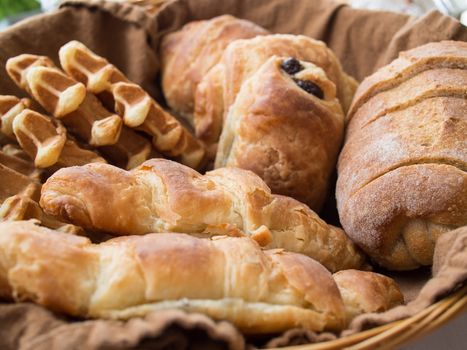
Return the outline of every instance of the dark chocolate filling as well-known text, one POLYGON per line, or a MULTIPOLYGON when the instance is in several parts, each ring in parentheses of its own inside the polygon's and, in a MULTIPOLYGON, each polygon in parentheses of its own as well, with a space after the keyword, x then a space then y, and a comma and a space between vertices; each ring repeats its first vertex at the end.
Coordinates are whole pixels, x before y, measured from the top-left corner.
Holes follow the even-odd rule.
POLYGON ((301 88, 307 92, 315 96, 320 99, 324 99, 324 93, 322 89, 317 85, 311 81, 307 80, 296 79, 294 78, 295 83, 301 88))
POLYGON ((281 67, 284 71, 290 75, 293 75, 300 71, 304 69, 304 68, 301 64, 296 58, 291 57, 286 59, 282 62, 281 67))

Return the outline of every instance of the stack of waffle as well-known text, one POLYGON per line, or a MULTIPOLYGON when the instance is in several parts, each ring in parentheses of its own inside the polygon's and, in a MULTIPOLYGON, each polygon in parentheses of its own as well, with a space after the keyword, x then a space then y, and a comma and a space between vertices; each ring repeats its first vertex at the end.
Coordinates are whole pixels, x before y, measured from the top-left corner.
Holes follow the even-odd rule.
POLYGON ((15 83, 35 100, 13 96, 0 96, 0 180, 3 185, 0 192, 0 220, 21 220, 35 218, 45 226, 77 234, 82 231, 79 227, 62 223, 45 215, 38 204, 41 185, 50 175, 60 168, 96 162, 108 163, 127 169, 135 167, 150 158, 164 156, 198 169, 205 165, 205 147, 173 116, 167 112, 140 87, 130 82, 128 78, 114 66, 92 52, 79 42, 71 42, 60 49, 60 62, 66 73, 56 66, 49 57, 24 54, 9 59, 6 67, 8 74, 15 83))

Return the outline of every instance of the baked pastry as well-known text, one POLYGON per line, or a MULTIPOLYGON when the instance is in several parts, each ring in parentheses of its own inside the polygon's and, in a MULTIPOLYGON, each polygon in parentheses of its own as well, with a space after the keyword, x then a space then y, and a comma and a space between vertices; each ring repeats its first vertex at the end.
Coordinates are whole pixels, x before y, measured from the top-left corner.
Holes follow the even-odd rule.
POLYGON ((61 65, 68 74, 85 85, 88 90, 101 98, 102 102, 112 106, 122 117, 125 125, 142 131, 151 136, 154 147, 160 152, 169 157, 193 168, 201 169, 205 162, 205 152, 203 144, 194 137, 176 118, 166 111, 139 86, 130 82, 125 75, 105 59, 98 56, 81 43, 76 41, 71 41, 62 47, 59 53, 61 65))
POLYGON ((162 82, 163 91, 168 104, 174 111, 193 123, 194 103, 194 97, 197 86, 207 73, 219 60, 226 46, 234 40, 251 38, 260 35, 268 34, 267 30, 249 21, 239 19, 229 15, 224 15, 207 20, 192 21, 179 30, 164 36, 161 44, 162 82))
POLYGON ((429 44, 401 54, 401 57, 365 80, 362 84, 367 90, 359 89, 349 121, 347 139, 339 160, 336 196, 340 218, 345 231, 377 262, 390 269, 407 270, 431 264, 436 240, 441 234, 457 227, 467 225, 467 175, 465 171, 467 162, 467 70, 459 68, 467 59, 467 43, 442 42, 429 44))
POLYGON ((41 176, 42 172, 41 170, 36 168, 30 160, 26 160, 13 155, 8 154, 0 150, 0 164, 4 165, 4 166, 13 170, 30 178, 35 181, 40 181, 41 176))
POLYGON ((336 95, 344 110, 347 111, 357 85, 356 81, 344 72, 338 60, 331 50, 322 42, 300 35, 293 35, 275 34, 273 35, 259 36, 253 39, 237 40, 231 43, 225 50, 217 67, 213 67, 200 83, 197 89, 195 99, 195 122, 196 134, 208 145, 216 143, 221 132, 223 121, 234 102, 244 82, 254 74, 271 56, 288 57, 293 57, 298 60, 312 63, 323 69, 327 76, 336 86, 336 95))
POLYGON ((387 66, 383 67, 362 82, 359 86, 357 90, 347 117, 350 119, 355 113, 365 102, 378 93, 389 89, 407 80, 424 71, 434 68, 452 68, 465 69, 467 66, 467 44, 457 41, 443 41, 431 43, 417 47, 408 51, 400 52, 399 57, 387 66))
POLYGON ((66 130, 61 124, 54 124, 52 119, 29 109, 25 109, 15 119, 13 123, 13 129, 18 142, 25 151, 34 161, 35 166, 39 168, 45 168, 53 166, 57 168, 79 165, 96 162, 107 163, 104 159, 94 152, 80 147, 77 143, 67 137, 66 130))
POLYGON ((58 122, 28 108, 31 104, 27 99, 20 99, 14 96, 0 96, 0 116, 4 133, 16 140, 34 162, 34 165, 39 168, 47 168, 52 166, 56 169, 62 167, 77 165, 82 165, 93 162, 105 162, 105 160, 92 151, 81 148, 77 143, 68 138, 65 128, 58 122))
POLYGON ((376 273, 366 271, 352 270, 345 270, 334 273, 333 277, 338 287, 346 308, 347 318, 349 322, 358 315, 366 313, 377 313, 386 311, 404 303, 404 298, 396 282, 392 279, 386 276, 376 273))
POLYGON ((87 238, 61 234, 36 225, 30 221, 0 223, 0 297, 21 300, 30 300, 54 310, 76 316, 126 319, 131 317, 144 315, 152 311, 175 308, 204 313, 216 319, 229 320, 246 334, 274 333, 297 327, 318 331, 325 330, 341 330, 346 324, 345 307, 337 286, 331 275, 322 265, 303 255, 276 250, 262 251, 256 243, 245 237, 217 237, 210 239, 202 239, 182 234, 168 233, 121 237, 99 244, 92 244, 87 238))
POLYGON ((152 156, 152 148, 150 142, 143 137, 123 126, 121 118, 105 109, 96 97, 92 94, 87 92, 83 84, 79 83, 67 76, 56 67, 51 60, 44 56, 26 55, 21 55, 8 59, 6 67, 7 72, 17 85, 31 94, 44 109, 62 122, 70 132, 74 134, 82 140, 93 146, 98 146, 103 155, 114 164, 126 168, 131 168, 141 163, 152 156))
POLYGON ((20 148, 20 146, 15 143, 8 143, 2 147, 2 152, 7 155, 16 157, 25 160, 29 162, 31 160, 29 156, 20 148))
POLYGON ((336 95, 336 88, 334 83, 330 81, 322 69, 311 63, 299 61, 294 58, 284 58, 273 56, 265 63, 248 79, 242 85, 224 123, 216 157, 215 167, 236 167, 251 170, 262 178, 274 193, 292 197, 306 204, 315 211, 319 211, 325 199, 329 179, 334 167, 341 144, 344 130, 344 115, 336 95))
POLYGON ((25 109, 30 107, 30 100, 25 98, 20 99, 15 96, 5 95, 0 95, 0 133, 8 138, 5 144, 17 141, 13 131, 13 122, 15 118, 19 113, 25 109))
POLYGON ((154 232, 181 232, 195 234, 228 234, 231 229, 241 230, 267 248, 281 248, 313 257, 332 271, 350 268, 361 268, 365 259, 341 229, 328 225, 305 205, 291 198, 272 194, 266 184, 252 172, 235 168, 220 168, 202 175, 194 170, 175 162, 161 159, 152 159, 129 172, 109 165, 94 163, 79 167, 60 169, 48 179, 42 190, 41 205, 47 213, 86 228, 117 235, 144 234, 154 232))

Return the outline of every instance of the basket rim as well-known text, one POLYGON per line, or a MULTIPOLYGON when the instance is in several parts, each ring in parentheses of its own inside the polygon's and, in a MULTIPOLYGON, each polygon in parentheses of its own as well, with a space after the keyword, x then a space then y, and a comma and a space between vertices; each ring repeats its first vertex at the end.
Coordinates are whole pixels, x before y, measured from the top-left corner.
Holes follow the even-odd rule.
POLYGON ((404 343, 410 342, 439 328, 467 310, 467 283, 464 286, 455 292, 431 305, 411 317, 379 326, 344 337, 333 340, 312 344, 299 345, 277 348, 279 350, 334 350, 341 349, 356 350, 379 349, 381 350, 392 349, 404 343))

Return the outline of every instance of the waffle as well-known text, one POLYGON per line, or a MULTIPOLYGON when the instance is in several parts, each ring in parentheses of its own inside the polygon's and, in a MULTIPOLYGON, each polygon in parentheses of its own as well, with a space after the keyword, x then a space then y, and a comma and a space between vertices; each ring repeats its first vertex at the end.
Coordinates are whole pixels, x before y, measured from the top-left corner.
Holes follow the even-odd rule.
POLYGON ((125 125, 142 131, 151 136, 154 147, 163 154, 194 168, 199 168, 204 165, 205 155, 205 148, 175 117, 166 111, 139 86, 131 83, 123 73, 105 59, 95 54, 80 42, 72 41, 63 46, 59 53, 61 65, 70 76, 86 85, 87 90, 98 95, 106 105, 115 102, 115 109, 123 118, 125 125))
POLYGON ((78 165, 82 165, 94 162, 104 162, 106 161, 94 152, 80 148, 74 141, 68 139, 66 129, 58 122, 37 112, 31 110, 27 108, 31 103, 26 99, 21 100, 14 96, 0 96, 0 114, 3 118, 2 127, 7 126, 9 136, 12 135, 34 162, 35 166, 39 168, 47 168, 53 166, 56 168, 78 165))
POLYGON ((9 143, 5 145, 1 148, 2 152, 7 155, 16 157, 25 160, 29 162, 31 161, 31 159, 26 153, 23 149, 19 148, 21 147, 15 143, 9 143))
POLYGON ((22 111, 30 106, 30 100, 26 99, 20 99, 15 96, 0 95, 0 129, 1 133, 5 136, 11 141, 16 140, 13 130, 12 124, 15 117, 22 111))
POLYGON ((129 169, 139 164, 153 155, 150 142, 130 129, 122 126, 122 121, 120 117, 108 111, 92 93, 87 92, 83 84, 77 82, 55 67, 48 58, 42 56, 26 55, 21 55, 9 59, 6 66, 8 73, 17 85, 29 92, 39 103, 44 109, 62 122, 70 132, 74 134, 87 143, 93 146, 98 146, 103 155, 112 163, 118 166, 129 169))
POLYGON ((1 164, 22 174, 30 178, 35 181, 40 181, 41 174, 41 170, 36 168, 33 163, 27 160, 17 157, 13 155, 10 155, 0 150, 0 164, 1 164))
MULTIPOLYGON (((36 219, 40 221, 42 225, 65 232, 73 234, 82 234, 83 230, 77 226, 61 222, 44 213, 38 203, 40 197, 41 185, 38 181, 5 165, 3 161, 0 161, 0 182, 3 186, 0 186, 0 221, 11 220, 21 220, 36 219)), ((0 160, 4 159, 0 154, 0 160)))
POLYGON ((18 115, 13 124, 14 132, 20 145, 31 158, 34 159, 34 164, 40 168, 44 168, 55 165, 57 167, 65 167, 97 162, 106 163, 104 159, 92 151, 81 148, 73 141, 67 138, 66 130, 60 123, 54 123, 52 119, 27 108, 18 115))

